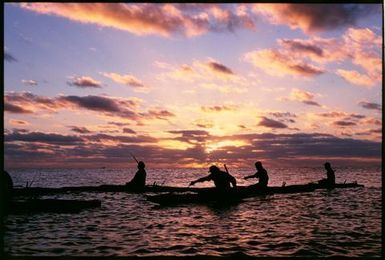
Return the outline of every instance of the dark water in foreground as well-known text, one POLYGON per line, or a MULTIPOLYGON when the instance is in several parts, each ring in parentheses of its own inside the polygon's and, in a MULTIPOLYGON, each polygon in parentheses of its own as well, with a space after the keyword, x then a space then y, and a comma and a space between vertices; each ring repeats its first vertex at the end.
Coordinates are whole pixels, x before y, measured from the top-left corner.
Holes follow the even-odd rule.
MULTIPOLYGON (((101 208, 83 211, 78 214, 45 213, 25 215, 10 215, 5 220, 5 252, 13 256, 170 256, 206 255, 215 256, 237 255, 264 256, 381 256, 381 211, 382 207, 381 190, 381 170, 377 168, 359 169, 336 169, 337 182, 354 181, 364 184, 366 188, 354 189, 319 190, 310 193, 294 194, 279 194, 262 197, 250 198, 241 203, 230 205, 193 205, 173 207, 160 207, 153 203, 146 201, 145 195, 124 193, 92 193, 64 194, 45 197, 84 199, 100 199, 103 203, 101 208)), ((33 186, 50 187, 109 184, 122 184, 133 176, 134 170, 85 169, 73 170, 10 171, 16 185, 24 185, 36 175, 33 186)), ((190 181, 205 174, 204 170, 148 170, 148 183, 155 183, 167 185, 184 186, 190 181)), ((284 180, 288 185, 308 182, 323 178, 323 169, 304 168, 296 171, 295 176, 290 170, 270 169, 270 185, 281 185, 284 180)), ((240 185, 252 184, 240 178, 253 172, 240 171, 234 174, 240 185)), ((211 182, 199 186, 212 186, 211 182)))

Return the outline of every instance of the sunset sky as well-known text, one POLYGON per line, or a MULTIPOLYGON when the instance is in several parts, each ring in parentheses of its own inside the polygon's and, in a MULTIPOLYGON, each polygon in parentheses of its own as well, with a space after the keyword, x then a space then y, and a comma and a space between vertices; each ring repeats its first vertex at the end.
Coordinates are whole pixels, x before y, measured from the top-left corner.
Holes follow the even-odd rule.
POLYGON ((4 155, 5 167, 135 167, 130 152, 152 168, 169 167, 207 167, 212 164, 226 163, 235 167, 252 167, 257 159, 269 166, 317 166, 327 160, 336 165, 378 165, 381 161, 382 117, 382 4, 197 4, 7 3, 4 7, 4 155))

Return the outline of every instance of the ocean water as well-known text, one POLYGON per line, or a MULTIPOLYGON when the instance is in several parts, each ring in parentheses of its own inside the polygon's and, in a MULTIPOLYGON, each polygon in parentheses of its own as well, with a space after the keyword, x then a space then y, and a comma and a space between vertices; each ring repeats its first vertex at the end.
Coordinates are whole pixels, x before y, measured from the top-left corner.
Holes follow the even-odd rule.
MULTIPOLYGON (((9 215, 5 218, 4 247, 6 254, 13 256, 195 256, 199 255, 212 256, 254 256, 259 257, 310 256, 381 256, 382 212, 381 169, 377 167, 369 168, 336 168, 336 182, 355 181, 366 186, 362 188, 325 190, 318 190, 309 193, 289 194, 276 194, 263 197, 249 198, 240 203, 223 206, 213 205, 183 205, 172 207, 162 207, 146 200, 146 195, 115 192, 103 193, 95 193, 87 192, 50 195, 42 198, 85 199, 98 199, 102 201, 101 208, 85 210, 77 214, 44 213, 16 215, 9 215)), ((25 186, 28 181, 34 187, 54 187, 111 184, 123 184, 133 177, 136 169, 31 169, 27 170, 9 170, 16 186, 25 186)), ((270 179, 269 186, 275 186, 308 183, 325 177, 324 169, 319 168, 279 169, 268 169, 270 179)), ((192 180, 207 175, 207 169, 164 170, 160 169, 147 169, 147 184, 170 185, 184 187, 192 180)), ((242 177, 253 173, 253 169, 229 170, 236 177, 239 185, 253 184, 255 179, 244 181, 242 177)), ((197 188, 213 186, 211 182, 196 184, 197 188)))

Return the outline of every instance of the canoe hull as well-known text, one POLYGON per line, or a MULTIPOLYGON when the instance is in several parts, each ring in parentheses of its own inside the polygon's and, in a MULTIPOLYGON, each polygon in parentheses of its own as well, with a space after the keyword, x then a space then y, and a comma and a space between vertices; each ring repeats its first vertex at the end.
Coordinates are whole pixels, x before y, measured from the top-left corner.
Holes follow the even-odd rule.
MULTIPOLYGON (((209 190, 205 190, 192 193, 193 192, 183 193, 170 193, 155 195, 151 195, 147 196, 147 200, 162 205, 173 205, 195 203, 199 204, 204 203, 218 202, 221 203, 229 203, 243 200, 243 199, 251 197, 264 196, 272 194, 280 194, 295 193, 312 192, 318 189, 323 189, 327 188, 330 189, 330 187, 323 186, 312 183, 314 184, 298 185, 294 185, 279 187, 268 187, 263 189, 259 189, 254 186, 242 186, 229 190, 227 193, 219 192, 213 188, 209 190)), ((337 184, 332 188, 345 188, 364 187, 356 183, 347 183, 345 184, 337 184)))
MULTIPOLYGON (((141 193, 152 192, 156 193, 163 192, 196 192, 216 189, 214 188, 207 188, 185 187, 160 186, 154 185, 148 185, 143 188, 145 189, 135 189, 129 188, 124 185, 102 185, 98 186, 86 186, 72 187, 50 188, 33 187, 27 188, 19 188, 13 190, 13 196, 35 196, 52 194, 63 193, 91 192, 118 192, 141 193)), ((313 188, 317 189, 324 188, 329 188, 318 184, 306 184, 304 185, 293 185, 282 187, 269 187, 276 193, 283 193, 290 192, 298 190, 310 190, 313 188)), ((342 184, 336 184, 334 188, 345 188, 364 187, 356 183, 348 183, 342 184)), ((254 186, 239 186, 240 189, 254 186)))

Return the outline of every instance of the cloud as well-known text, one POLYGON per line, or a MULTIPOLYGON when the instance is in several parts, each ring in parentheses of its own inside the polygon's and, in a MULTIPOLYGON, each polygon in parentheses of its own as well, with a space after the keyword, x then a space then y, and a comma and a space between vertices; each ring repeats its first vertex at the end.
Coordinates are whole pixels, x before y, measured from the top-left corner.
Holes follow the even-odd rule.
POLYGON ((176 80, 179 80, 187 82, 192 82, 202 77, 192 66, 187 64, 183 64, 178 66, 173 66, 173 65, 162 62, 155 62, 156 66, 162 69, 166 69, 168 72, 161 74, 160 78, 164 77, 169 78, 176 80))
POLYGON ((115 122, 108 122, 108 124, 115 125, 121 127, 131 125, 129 123, 115 122))
MULTIPOLYGON (((381 141, 370 141, 336 137, 332 135, 315 133, 275 134, 271 133, 253 134, 242 134, 222 136, 212 136, 207 131, 191 130, 177 130, 168 132, 175 135, 170 139, 189 144, 186 149, 178 149, 166 148, 159 145, 162 140, 148 136, 120 136, 101 134, 81 136, 63 135, 49 133, 8 131, 4 135, 4 157, 8 166, 28 167, 35 166, 84 166, 122 166, 127 165, 127 154, 132 153, 136 155, 138 159, 143 158, 152 158, 150 163, 154 168, 161 167, 188 167, 194 166, 206 167, 213 162, 230 162, 234 165, 243 166, 248 165, 252 166, 256 157, 271 165, 289 165, 293 166, 304 165, 322 165, 325 160, 331 161, 340 165, 365 164, 381 163, 381 141), (224 144, 216 147, 209 146, 214 144, 224 144), (237 144, 229 141, 239 140, 237 144), (213 148, 208 152, 207 147, 213 148)), ((376 133, 380 133, 380 129, 372 129, 376 133)), ((132 168, 136 164, 132 162, 132 168)))
POLYGON ((344 47, 347 51, 347 56, 351 59, 352 63, 357 65, 366 73, 362 73, 355 70, 351 70, 341 69, 337 70, 336 74, 342 77, 349 82, 356 85, 360 85, 370 87, 382 81, 382 65, 383 63, 381 54, 382 38, 380 35, 376 35, 374 32, 367 28, 358 29, 356 28, 350 28, 343 34, 343 43, 344 47))
POLYGON ((70 129, 74 132, 82 134, 87 134, 92 132, 85 127, 70 126, 70 129))
POLYGON ((151 109, 146 113, 141 113, 145 118, 152 119, 157 119, 166 120, 170 117, 175 117, 175 114, 167 110, 161 109, 151 109))
POLYGON ((218 112, 229 111, 233 111, 238 109, 238 106, 232 105, 222 105, 220 106, 202 106, 201 109, 202 111, 207 112, 218 112))
POLYGON ((355 135, 380 135, 382 134, 382 128, 377 128, 379 129, 370 129, 366 131, 355 133, 355 135))
POLYGON ((246 93, 248 90, 248 88, 239 86, 235 86, 222 84, 210 83, 201 83, 199 86, 203 88, 217 91, 223 93, 238 93, 238 94, 242 93, 246 93))
POLYGON ((148 89, 144 84, 144 83, 135 77, 131 75, 127 74, 126 75, 122 75, 115 73, 100 73, 104 76, 109 78, 115 82, 121 84, 133 87, 134 91, 148 91, 148 89))
POLYGON ((370 118, 366 120, 366 123, 380 126, 382 125, 382 121, 378 119, 372 118, 370 118))
POLYGON ((369 87, 378 84, 382 79, 382 58, 381 53, 382 37, 376 34, 368 28, 356 29, 358 28, 350 28, 343 33, 341 38, 322 38, 313 36, 307 39, 277 39, 278 48, 257 50, 244 54, 244 60, 249 62, 269 74, 274 76, 295 75, 299 75, 311 77, 326 72, 326 71, 319 66, 320 64, 335 63, 339 66, 343 66, 345 61, 349 61, 360 68, 361 72, 351 69, 337 68, 332 72, 342 77, 350 83, 369 87))
POLYGON ((269 114, 275 117, 280 118, 296 118, 297 116, 296 114, 288 112, 270 112, 269 114))
POLYGON ((183 35, 189 37, 198 36, 210 32, 223 32, 227 31, 231 32, 237 29, 254 29, 254 22, 249 16, 246 11, 242 12, 238 12, 227 6, 199 4, 146 4, 102 3, 20 3, 22 8, 42 14, 64 17, 73 21, 118 29, 132 33, 136 35, 158 35, 166 37, 173 35, 183 35))
POLYGON ((339 43, 345 51, 346 55, 346 59, 350 59, 352 63, 360 67, 363 73, 353 70, 339 69, 336 73, 348 81, 354 84, 370 87, 382 81, 382 56, 381 52, 382 40, 382 36, 376 34, 368 28, 349 28, 342 37, 342 41, 339 43))
POLYGON ((308 105, 317 106, 322 106, 320 104, 314 101, 308 100, 304 100, 301 102, 308 105))
POLYGON ((321 106, 319 103, 313 100, 315 96, 315 94, 310 92, 301 90, 296 88, 293 88, 288 98, 282 98, 282 100, 287 100, 298 101, 303 103, 307 105, 317 106, 321 106))
POLYGON ((83 76, 77 77, 73 76, 75 77, 71 77, 71 81, 68 81, 67 84, 71 86, 76 86, 82 88, 88 88, 86 87, 95 88, 101 88, 101 82, 98 81, 93 79, 93 78, 87 76, 83 76))
POLYGON ((15 125, 25 125, 23 126, 28 125, 30 124, 26 121, 22 120, 10 119, 9 122, 10 124, 15 125))
POLYGON ((194 123, 197 127, 204 128, 212 128, 214 125, 212 121, 213 120, 203 119, 198 119, 194 121, 194 123))
POLYGON ((93 142, 103 143, 106 141, 111 141, 117 144, 134 143, 134 144, 139 143, 155 143, 159 140, 158 139, 150 136, 144 135, 133 136, 117 135, 97 134, 96 135, 92 135, 84 136, 85 140, 93 142))
POLYGON ((237 83, 238 85, 245 84, 246 80, 242 77, 238 75, 231 69, 227 66, 218 61, 211 58, 207 58, 206 60, 195 60, 190 64, 184 64, 176 65, 170 64, 163 62, 156 61, 154 65, 168 72, 160 74, 160 78, 174 79, 189 82, 203 81, 204 83, 208 83, 208 81, 213 81, 218 80, 237 83))
POLYGON ((37 81, 33 80, 21 80, 21 81, 24 85, 33 86, 37 86, 37 81))
POLYGON ((190 144, 202 144, 206 142, 209 139, 210 135, 207 131, 203 130, 171 130, 173 131, 168 131, 169 133, 179 135, 179 137, 172 138, 174 139, 172 140, 176 140, 190 144))
POLYGON ((287 112, 271 112, 267 114, 279 119, 279 121, 283 123, 285 122, 290 123, 295 123, 296 121, 292 118, 297 118, 297 115, 293 113, 287 112))
POLYGON ((292 56, 292 55, 281 52, 279 50, 269 49, 260 50, 249 52, 244 55, 244 60, 251 63, 256 67, 269 74, 273 76, 280 76, 280 77, 288 75, 296 76, 309 77, 313 77, 321 74, 325 72, 324 70, 311 64, 307 64, 303 61, 292 56))
POLYGON ((6 101, 4 104, 4 111, 7 112, 19 114, 22 114, 33 113, 33 111, 29 110, 17 105, 10 103, 6 101))
POLYGON ((381 111, 382 109, 380 104, 374 103, 363 101, 358 103, 361 107, 362 107, 366 109, 376 110, 381 111))
POLYGON ((133 130, 129 128, 123 128, 123 133, 131 134, 135 134, 137 133, 133 130))
POLYGON ((102 115, 112 117, 118 117, 134 121, 140 125, 142 120, 146 120, 159 119, 166 120, 171 117, 176 116, 171 112, 162 108, 156 108, 143 112, 138 111, 141 100, 137 98, 124 98, 104 96, 89 95, 87 96, 76 96, 72 95, 68 96, 60 96, 52 98, 38 96, 28 92, 23 92, 19 93, 15 92, 5 93, 5 112, 22 113, 32 113, 38 111, 38 110, 52 112, 56 112, 60 110, 71 109, 71 110, 84 109, 97 112, 102 115))
POLYGON ((214 72, 220 75, 232 75, 234 74, 232 70, 224 65, 213 61, 209 61, 207 64, 208 68, 214 72))
POLYGON ((7 142, 14 142, 18 141, 25 142, 33 142, 50 144, 67 146, 76 145, 82 142, 83 140, 82 138, 75 136, 68 136, 52 133, 48 133, 34 132, 26 133, 15 132, 4 135, 4 141, 7 142))
POLYGON ((13 55, 8 52, 9 51, 4 50, 4 60, 8 62, 17 62, 17 60, 13 55))
POLYGON ((262 126, 270 128, 286 128, 289 127, 285 124, 281 122, 271 119, 270 119, 266 117, 262 117, 261 121, 257 124, 260 126, 262 126))
POLYGON ((307 43, 299 40, 292 40, 282 39, 284 40, 279 40, 279 43, 286 48, 287 48, 293 51, 298 52, 304 53, 317 56, 319 57, 323 57, 324 52, 323 51, 321 48, 316 45, 311 43, 307 43))
POLYGON ((356 122, 341 120, 337 121, 336 120, 333 124, 337 126, 345 127, 346 126, 356 126, 357 124, 356 122))
POLYGON ((322 117, 333 118, 346 116, 347 114, 345 112, 331 111, 333 112, 328 112, 318 113, 317 115, 321 116, 322 117))
POLYGON ((354 70, 348 70, 338 69, 336 73, 338 75, 345 79, 347 81, 353 84, 357 85, 361 85, 369 87, 377 83, 371 79, 368 75, 362 74, 354 70))
POLYGON ((321 117, 328 118, 343 118, 350 121, 358 120, 366 118, 366 116, 364 115, 359 114, 342 112, 338 111, 330 111, 332 112, 327 112, 317 113, 316 115, 321 117))
POLYGON ((90 110, 99 111, 110 112, 112 113, 117 112, 121 112, 122 110, 121 106, 118 104, 120 104, 124 103, 130 105, 130 107, 134 107, 134 104, 130 102, 126 102, 122 101, 122 103, 118 101, 108 97, 88 95, 89 96, 82 96, 84 97, 76 96, 62 96, 58 98, 58 100, 73 104, 79 107, 82 107, 90 110))
POLYGON ((355 26, 359 19, 369 16, 375 12, 380 12, 381 8, 380 5, 356 4, 329 4, 256 4, 253 6, 253 10, 256 14, 260 14, 267 18, 272 24, 281 24, 289 26, 292 29, 300 29, 306 33, 315 33, 334 30, 349 27, 355 26))
POLYGON ((345 46, 345 41, 340 39, 332 38, 322 38, 313 36, 307 39, 278 39, 279 51, 285 54, 285 55, 292 56, 299 60, 306 63, 313 62, 320 64, 328 63, 333 62, 340 62, 346 59, 350 58, 349 50, 345 46))

